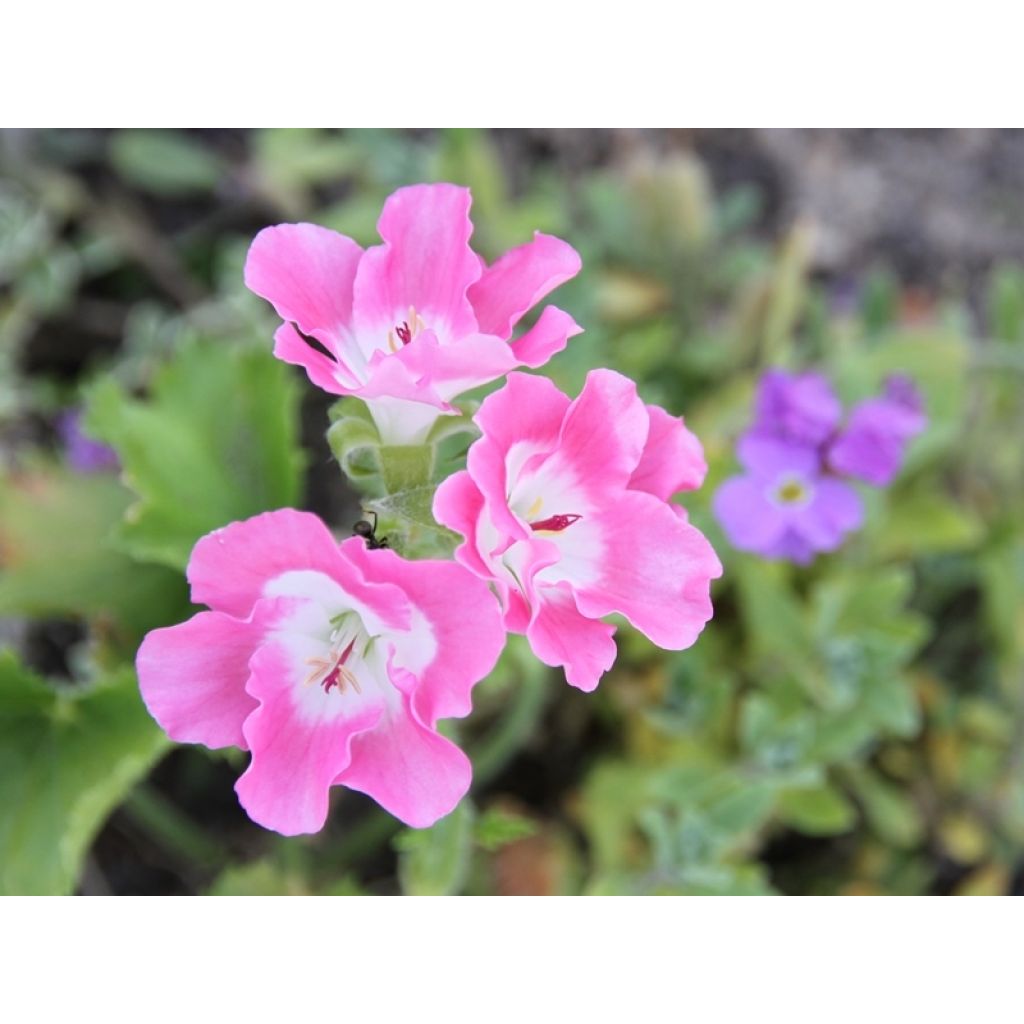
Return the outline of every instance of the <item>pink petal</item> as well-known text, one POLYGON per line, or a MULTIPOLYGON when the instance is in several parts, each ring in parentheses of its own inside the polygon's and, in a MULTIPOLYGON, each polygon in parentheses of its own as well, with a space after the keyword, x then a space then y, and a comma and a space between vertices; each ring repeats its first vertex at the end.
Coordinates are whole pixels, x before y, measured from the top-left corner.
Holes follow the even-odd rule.
POLYGON ((455 745, 418 721, 408 698, 403 696, 401 705, 392 706, 374 729, 355 736, 351 745, 351 763, 337 775, 336 782, 369 795, 385 809, 411 827, 426 828, 451 811, 468 790, 471 781, 472 767, 466 755, 455 745))
POLYGON ((456 549, 455 556, 458 561, 481 578, 489 578, 492 573, 478 545, 478 526, 484 506, 483 495, 468 472, 464 470, 454 474, 439 485, 433 500, 433 514, 438 523, 461 534, 466 540, 456 549))
POLYGON ((180 625, 151 631, 140 646, 136 661, 140 689, 147 708, 170 738, 178 742, 202 743, 211 748, 234 746, 248 749, 241 726, 258 703, 245 691, 250 658, 262 638, 266 626, 233 618, 218 612, 201 612, 180 625))
POLYGON ((583 330, 569 314, 554 306, 548 306, 543 311, 535 325, 521 336, 510 343, 513 354, 520 365, 535 368, 539 367, 547 363, 551 357, 565 348, 569 338, 579 335, 583 330))
POLYGON ((510 250, 492 265, 469 290, 469 296, 481 331, 507 339, 522 315, 557 287, 577 274, 581 266, 580 257, 572 247, 558 238, 537 232, 531 242, 510 250))
POLYGON ((650 421, 649 433, 640 462, 630 479, 629 487, 634 490, 645 491, 667 501, 677 492, 697 489, 702 485, 707 469, 700 441, 685 426, 682 419, 672 416, 659 406, 647 405, 650 421))
POLYGON ((330 393, 339 395, 351 393, 351 389, 341 384, 338 378, 338 372, 341 368, 339 363, 318 351, 300 337, 290 322, 280 326, 274 336, 275 343, 273 353, 275 357, 287 363, 303 367, 312 383, 330 393))
POLYGON ((366 692, 362 696, 346 695, 343 712, 337 694, 325 695, 323 715, 311 715, 295 697, 303 681, 298 677, 303 668, 283 643, 264 645, 252 658, 248 691, 260 704, 245 722, 244 731, 253 759, 235 788, 243 807, 255 822, 288 836, 319 831, 325 823, 329 806, 329 788, 350 763, 353 738, 377 725, 386 707, 382 692, 366 692))
POLYGON ((492 670, 506 640, 498 603, 485 583, 458 564, 437 560, 408 561, 387 550, 368 550, 362 540, 356 538, 342 546, 345 553, 373 582, 394 584, 405 593, 415 610, 411 635, 393 634, 395 649, 393 662, 416 678, 411 698, 419 720, 431 729, 439 718, 466 716, 472 708, 471 689, 492 670), (419 616, 426 621, 418 625, 419 616))
POLYGON ((354 316, 359 335, 379 338, 383 347, 388 331, 407 319, 411 306, 430 329, 445 341, 478 331, 476 320, 465 292, 481 276, 480 260, 468 245, 473 226, 469 218, 471 199, 468 189, 448 184, 417 185, 397 190, 387 200, 377 226, 385 244, 368 250, 360 263, 355 282, 354 316))
POLYGON ((408 625, 408 609, 406 599, 397 588, 368 583, 348 559, 342 557, 337 543, 322 521, 313 514, 290 509, 280 509, 223 527, 200 539, 193 550, 187 570, 194 603, 202 603, 237 617, 245 617, 261 597, 294 593, 303 597, 301 577, 295 584, 298 588, 272 589, 276 582, 287 574, 293 579, 305 569, 328 577, 341 587, 352 599, 379 619, 401 629, 408 625))
POLYGON ((600 494, 626 486, 641 459, 649 428, 649 417, 632 381, 612 370, 599 369, 590 372, 579 397, 570 405, 563 423, 558 448, 539 471, 554 481, 560 478, 591 494, 600 494))
POLYGON ((347 335, 352 317, 353 286, 362 250, 354 241, 334 231, 312 224, 300 223, 265 228, 254 239, 247 257, 244 274, 247 287, 272 303, 283 320, 296 322, 303 332, 315 337, 336 355, 340 354, 340 342, 347 335))
POLYGON ((600 514, 598 522, 604 547, 599 577, 591 583, 575 587, 576 604, 583 616, 596 617, 619 612, 658 646, 675 651, 691 646, 712 614, 710 580, 721 575, 721 564, 707 540, 699 531, 679 518, 667 504, 643 492, 627 491, 600 514))
POLYGON ((508 375, 505 387, 486 398, 474 419, 483 432, 483 437, 472 445, 467 456, 468 470, 486 500, 489 515, 498 531, 512 538, 526 539, 529 534, 525 527, 508 508, 508 496, 511 485, 526 462, 555 449, 570 401, 548 378, 518 373, 508 375))
POLYGON ((519 365, 508 344, 493 336, 474 333, 448 345, 441 345, 433 330, 426 330, 393 354, 381 353, 371 361, 369 381, 358 393, 364 398, 387 396, 427 402, 447 411, 452 411, 448 401, 463 392, 502 377, 519 365))
POLYGON ((552 667, 564 667, 567 681, 571 685, 587 692, 592 691, 597 685, 602 674, 613 665, 616 654, 616 646, 613 639, 615 628, 596 619, 582 615, 573 599, 571 589, 565 584, 540 588, 535 614, 526 633, 532 650, 543 663, 552 667))

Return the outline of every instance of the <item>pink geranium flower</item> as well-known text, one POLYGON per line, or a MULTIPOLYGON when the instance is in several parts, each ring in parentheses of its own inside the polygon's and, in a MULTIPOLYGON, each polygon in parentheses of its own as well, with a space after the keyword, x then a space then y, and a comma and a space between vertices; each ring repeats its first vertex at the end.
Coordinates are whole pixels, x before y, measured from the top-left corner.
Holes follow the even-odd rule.
POLYGON ((475 420, 484 434, 468 451, 468 469, 446 480, 435 495, 434 517, 466 537, 455 557, 479 576, 495 583, 504 604, 506 628, 526 635, 536 656, 547 665, 564 667, 569 684, 591 691, 615 659, 614 628, 601 618, 619 612, 658 646, 675 650, 691 646, 712 614, 709 581, 722 573, 720 563, 706 538, 686 520, 685 510, 667 501, 674 493, 699 487, 707 470, 699 442, 680 421, 659 408, 643 405, 631 380, 609 370, 591 371, 579 399, 572 401, 545 378, 514 373, 503 388, 485 400, 475 420))
POLYGON ((366 249, 339 233, 311 224, 285 224, 261 230, 251 246, 245 268, 246 286, 271 302, 285 322, 276 332, 274 353, 282 360, 304 367, 313 383, 336 395, 355 395, 367 401, 385 442, 419 443, 440 414, 456 412, 450 401, 460 393, 502 377, 515 367, 542 365, 581 329, 569 315, 553 306, 546 307, 534 327, 510 341, 519 319, 549 292, 578 273, 581 260, 571 245, 538 232, 532 241, 510 251, 489 267, 471 248, 470 191, 447 183, 401 188, 387 199, 377 226, 384 244, 366 249))
POLYGON ((193 601, 211 606, 180 625, 151 631, 138 651, 137 668, 142 694, 149 710, 172 739, 217 748, 235 746, 251 752, 251 762, 235 788, 252 820, 287 835, 317 831, 325 824, 330 786, 342 785, 365 793, 410 826, 425 827, 452 810, 469 787, 472 766, 461 750, 435 730, 439 718, 465 716, 471 709, 471 687, 491 670, 505 641, 498 607, 487 586, 453 562, 403 560, 390 550, 368 550, 360 537, 337 543, 316 515, 283 508, 218 530, 199 540, 187 566, 193 601))

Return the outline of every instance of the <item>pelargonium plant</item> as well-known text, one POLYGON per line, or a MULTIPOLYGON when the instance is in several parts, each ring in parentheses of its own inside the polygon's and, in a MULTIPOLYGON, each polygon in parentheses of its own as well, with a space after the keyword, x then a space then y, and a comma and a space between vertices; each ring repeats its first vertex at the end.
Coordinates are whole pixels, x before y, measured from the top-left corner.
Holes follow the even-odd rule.
POLYGON ((251 819, 287 835, 320 830, 326 820, 331 786, 360 790, 411 827, 425 827, 452 810, 469 788, 472 768, 466 755, 437 729, 440 720, 470 714, 473 687, 493 669, 509 632, 523 633, 540 662, 563 668, 569 684, 591 691, 616 659, 611 614, 619 614, 657 645, 676 651, 692 645, 711 616, 710 583, 722 570, 710 545, 672 496, 701 486, 706 469, 700 443, 677 416, 642 402, 632 381, 610 370, 595 369, 574 401, 543 377, 517 371, 541 366, 581 330, 569 314, 547 305, 530 328, 513 337, 525 313, 580 269, 579 257, 568 243, 540 233, 489 266, 470 247, 469 191, 442 183, 400 189, 386 201, 378 226, 383 244, 364 250, 347 237, 309 223, 268 227, 254 239, 246 265, 246 281, 284 320, 275 335, 275 355, 304 368, 313 383, 342 399, 337 421, 357 424, 360 447, 372 450, 371 468, 352 469, 348 434, 330 434, 339 460, 373 516, 340 541, 314 514, 278 509, 216 530, 196 543, 187 571, 194 603, 209 606, 183 624, 150 632, 138 653, 141 692, 151 713, 173 740, 249 750, 251 761, 235 788, 251 819), (443 416, 478 437, 446 480, 435 479, 443 416), (503 380, 473 415, 454 400, 470 389, 503 380))
POLYGON ((923 430, 927 422, 919 393, 910 378, 895 375, 886 381, 883 394, 855 405, 844 423, 842 406, 827 380, 817 373, 792 374, 772 369, 761 378, 755 405, 755 422, 737 443, 737 457, 745 473, 726 480, 714 495, 714 513, 731 543, 738 549, 808 565, 818 554, 835 550, 863 521, 863 503, 851 479, 882 487, 893 481, 902 464, 908 441, 923 430))

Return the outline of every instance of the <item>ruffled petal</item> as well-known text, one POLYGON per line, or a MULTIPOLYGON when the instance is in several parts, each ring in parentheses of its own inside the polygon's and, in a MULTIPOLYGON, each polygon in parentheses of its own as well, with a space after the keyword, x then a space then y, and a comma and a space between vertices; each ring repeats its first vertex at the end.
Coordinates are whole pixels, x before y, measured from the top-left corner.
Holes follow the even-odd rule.
MULTIPOLYGON (((571 403, 563 422, 557 449, 536 471, 537 486, 541 492, 564 495, 571 492, 596 497, 626 487, 642 456, 649 429, 649 417, 632 381, 614 371, 601 369, 590 372, 580 396, 571 403)), ((578 509, 560 508, 552 511, 574 512, 578 509)))
POLYGON ((518 338, 509 343, 518 366, 537 368, 545 364, 556 354, 564 349, 569 339, 584 331, 569 314, 554 306, 548 306, 542 312, 535 325, 518 338))
POLYGON ((245 690, 250 660, 266 627, 217 612, 201 612, 180 625, 153 630, 146 636, 137 654, 136 665, 142 697, 151 714, 172 740, 182 743, 201 743, 213 749, 232 746, 248 749, 242 730, 243 722, 258 704, 245 690))
POLYGON ((343 544, 343 552, 359 566, 368 580, 392 584, 403 590, 414 610, 411 632, 391 635, 395 650, 392 661, 416 679, 411 698, 419 721, 431 729, 439 718, 464 717, 472 710, 471 689, 494 668, 506 638, 497 601, 485 583, 458 564, 437 560, 406 561, 389 550, 368 550, 361 539, 356 538, 343 544))
POLYGON ((252 754, 251 764, 235 785, 241 804, 256 823, 285 835, 317 832, 323 827, 329 811, 329 788, 350 763, 353 738, 375 727, 387 708, 383 690, 366 688, 361 694, 353 691, 324 693, 319 687, 304 687, 302 659, 296 656, 295 637, 292 641, 266 644, 252 657, 248 691, 260 704, 245 722, 244 733, 252 754))
POLYGON ((417 828, 428 827, 455 807, 468 790, 471 780, 472 768, 468 758, 455 744, 425 726, 418 719, 408 697, 403 696, 400 704, 392 705, 374 729, 357 735, 352 742, 350 764, 337 775, 336 782, 366 794, 407 825, 417 828))
POLYGON ((471 198, 468 189, 446 184, 412 186, 395 191, 386 201, 377 226, 385 245, 368 249, 359 265, 355 283, 354 316, 357 332, 364 347, 368 338, 379 339, 371 346, 377 348, 386 345, 387 332, 408 319, 410 307, 445 342, 479 330, 466 291, 481 275, 480 260, 468 244, 473 227, 469 217, 471 198))
POLYGON ((584 616, 595 618, 619 612, 658 646, 676 651, 692 645, 712 614, 710 580, 721 575, 721 565, 705 536, 675 515, 668 505, 643 492, 627 492, 600 514, 597 522, 604 548, 597 578, 590 584, 575 586, 576 605, 584 616))
POLYGON ((694 490, 702 486, 707 470, 707 466, 700 441, 685 425, 681 418, 672 416, 659 406, 646 405, 650 421, 649 432, 640 462, 629 481, 629 489, 645 491, 667 502, 676 492, 694 490))
POLYGON ((510 250, 484 271, 480 278, 469 290, 469 296, 481 331, 507 339, 521 317, 555 288, 578 274, 581 264, 579 255, 569 244, 555 237, 536 232, 531 242, 510 250))
POLYGON ((615 627, 581 614, 573 599, 571 588, 565 584, 540 588, 534 614, 527 630, 527 638, 534 653, 547 666, 564 668, 567 682, 578 689, 588 692, 595 688, 604 672, 611 668, 616 656, 616 646, 613 638, 615 627))
POLYGON ((487 398, 474 419, 483 432, 483 437, 472 445, 467 456, 467 468, 484 497, 489 515, 498 531, 512 538, 526 539, 530 533, 508 507, 509 490, 527 463, 542 457, 556 448, 566 413, 570 407, 570 401, 548 378, 518 373, 509 375, 504 387, 487 398))
POLYGON ((804 506, 795 509, 792 519, 792 527, 803 536, 815 551, 830 551, 837 548, 848 533, 860 527, 863 521, 863 506, 860 497, 852 487, 843 481, 823 477, 816 483, 811 500, 804 506))
POLYGON ((363 250, 354 241, 334 231, 312 224, 281 224, 263 229, 255 238, 249 250, 244 271, 245 283, 252 291, 271 302, 282 319, 297 323, 303 332, 316 338, 338 357, 342 354, 342 341, 348 336, 352 318, 353 287, 357 269, 363 250))
POLYGON ((479 530, 484 504, 483 495, 468 472, 464 470, 454 474, 439 485, 433 500, 433 514, 438 523, 462 535, 465 540, 456 550, 455 557, 461 564, 481 578, 490 578, 492 572, 479 546, 479 530))
POLYGON ((324 586, 341 590, 362 613, 395 628, 408 627, 408 603, 397 587, 368 583, 352 563, 341 555, 338 544, 322 521, 316 515, 291 509, 280 509, 225 526, 200 539, 192 552, 187 571, 194 603, 202 603, 237 617, 246 617, 260 598, 286 596, 309 597, 324 586))

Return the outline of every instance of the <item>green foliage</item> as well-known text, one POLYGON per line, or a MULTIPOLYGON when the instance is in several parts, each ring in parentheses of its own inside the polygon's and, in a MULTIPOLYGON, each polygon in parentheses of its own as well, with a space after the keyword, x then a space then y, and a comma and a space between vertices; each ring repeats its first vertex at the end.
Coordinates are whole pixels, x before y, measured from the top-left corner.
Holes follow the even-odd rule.
POLYGON ((183 133, 134 129, 119 131, 112 136, 110 146, 110 159, 113 166, 127 181, 157 195, 171 196, 205 192, 217 186, 223 170, 221 161, 212 151, 183 133))
POLYGON ((396 837, 394 845, 400 854, 398 875, 402 890, 406 895, 429 896, 458 894, 468 878, 472 848, 475 812, 471 801, 466 797, 453 811, 430 828, 419 830, 406 830, 396 837))
POLYGON ((298 503, 303 460, 297 446, 297 386, 286 368, 264 350, 222 345, 211 341, 186 344, 153 381, 152 395, 146 400, 135 399, 109 378, 100 379, 88 393, 88 429, 117 450, 124 467, 125 479, 139 500, 128 511, 118 533, 119 542, 131 556, 183 569, 195 540, 217 527, 268 510, 298 503))
POLYGON ((85 476, 45 465, 0 482, 0 550, 3 554, 0 575, 0 614, 80 616, 92 620, 129 658, 146 630, 176 619, 187 606, 186 586, 179 573, 154 565, 140 565, 114 547, 111 540, 114 524, 122 517, 131 497, 115 479, 105 474, 85 476))
POLYGON ((82 860, 99 826, 167 747, 167 740, 143 707, 132 671, 123 669, 91 684, 57 689, 20 666, 10 654, 0 654, 0 894, 56 894, 72 892, 79 876, 82 860))

